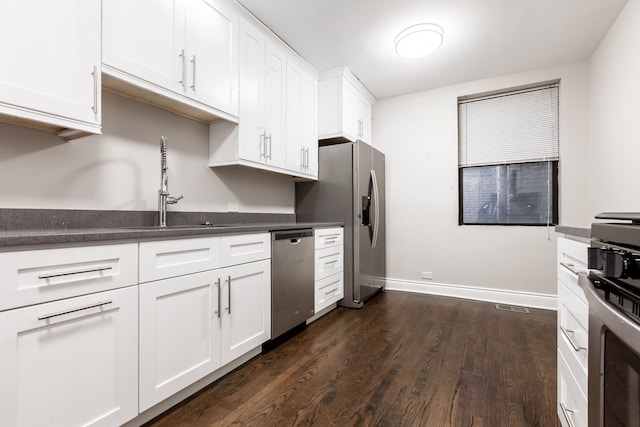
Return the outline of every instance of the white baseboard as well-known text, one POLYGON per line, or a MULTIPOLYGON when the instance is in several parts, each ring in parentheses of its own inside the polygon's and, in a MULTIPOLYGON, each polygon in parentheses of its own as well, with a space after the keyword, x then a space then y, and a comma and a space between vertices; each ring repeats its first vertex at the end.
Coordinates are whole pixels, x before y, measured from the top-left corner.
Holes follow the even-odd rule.
POLYGON ((411 292, 468 299, 490 302, 509 304, 549 310, 557 310, 557 295, 551 294, 544 294, 489 288, 456 285, 439 283, 386 278, 386 289, 391 290, 411 292))

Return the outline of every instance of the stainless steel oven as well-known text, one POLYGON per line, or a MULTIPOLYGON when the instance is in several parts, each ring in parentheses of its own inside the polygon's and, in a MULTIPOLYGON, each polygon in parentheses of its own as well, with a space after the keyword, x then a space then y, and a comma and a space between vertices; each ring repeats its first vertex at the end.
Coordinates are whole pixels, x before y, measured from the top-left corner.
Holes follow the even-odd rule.
POLYGON ((623 222, 609 223, 595 223, 592 227, 592 242, 589 251, 589 274, 581 273, 579 280, 589 303, 588 385, 588 409, 589 427, 640 426, 640 214, 601 214, 597 218, 618 220, 623 222))

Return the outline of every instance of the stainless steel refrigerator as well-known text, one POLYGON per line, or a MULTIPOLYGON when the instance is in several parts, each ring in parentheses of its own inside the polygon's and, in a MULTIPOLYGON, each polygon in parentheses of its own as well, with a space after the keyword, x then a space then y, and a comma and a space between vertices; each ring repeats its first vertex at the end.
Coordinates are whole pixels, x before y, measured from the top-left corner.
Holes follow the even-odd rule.
POLYGON ((386 273, 385 260, 385 155, 364 142, 359 142, 319 146, 319 180, 315 182, 296 182, 296 213, 298 222, 319 221, 344 222, 344 297, 338 305, 354 308, 361 308, 365 300, 384 289, 386 273))

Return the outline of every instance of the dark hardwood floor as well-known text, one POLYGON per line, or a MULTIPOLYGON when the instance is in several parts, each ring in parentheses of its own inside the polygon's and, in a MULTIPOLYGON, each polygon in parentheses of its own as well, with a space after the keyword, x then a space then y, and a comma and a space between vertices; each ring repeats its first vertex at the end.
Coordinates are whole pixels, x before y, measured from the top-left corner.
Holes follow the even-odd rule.
POLYGON ((495 304, 451 298, 389 291, 371 299, 362 310, 338 308, 275 349, 252 360, 240 368, 151 422, 149 426, 423 426, 476 426, 485 427, 508 426, 559 426, 556 411, 556 312, 533 309, 527 314, 495 310, 495 304))

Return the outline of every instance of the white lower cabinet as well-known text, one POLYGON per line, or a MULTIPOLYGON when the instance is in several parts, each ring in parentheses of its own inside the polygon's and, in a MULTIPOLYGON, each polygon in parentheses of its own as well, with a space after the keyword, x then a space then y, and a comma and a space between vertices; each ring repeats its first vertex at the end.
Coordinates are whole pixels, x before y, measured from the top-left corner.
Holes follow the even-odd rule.
POLYGON ((219 308, 220 287, 216 280, 216 276, 210 272, 201 272, 140 285, 140 342, 139 347, 140 369, 140 412, 144 411, 210 373, 220 366, 220 343, 219 308))
POLYGON ((587 253, 588 243, 559 236, 558 241, 558 328, 557 337, 558 367, 557 394, 558 415, 563 427, 586 426, 588 419, 587 409, 588 383, 588 344, 589 312, 588 303, 584 294, 578 283, 578 272, 587 270, 587 253))
MULTIPOLYGON (((194 269, 193 273, 165 278, 140 285, 140 358, 139 362, 140 380, 140 413, 150 408, 221 367, 259 346, 270 338, 270 247, 265 246, 269 233, 247 235, 228 236, 205 239, 183 239, 172 241, 146 242, 140 246, 140 259, 153 259, 154 254, 189 254, 193 248, 197 248, 193 261, 180 255, 182 269, 189 264, 194 269), (198 272, 202 264, 197 259, 222 267, 198 272), (211 259, 212 252, 217 259, 211 259)), ((147 276, 142 270, 146 265, 150 269, 158 262, 141 262, 141 277, 147 276)), ((165 274, 173 274, 168 269, 165 274)))
POLYGON ((228 363, 270 339, 271 323, 271 300, 270 293, 271 263, 269 259, 256 262, 238 265, 222 269, 219 274, 222 278, 223 287, 222 292, 221 340, 221 364, 224 365, 228 363))
POLYGON ((332 228, 314 229, 315 241, 315 255, 314 259, 315 271, 315 302, 314 306, 315 314, 335 304, 344 297, 344 270, 343 261, 344 245, 343 247, 344 230, 340 227, 332 228))
POLYGON ((123 288, 0 312, 0 397, 3 408, 0 412, 0 426, 117 426, 133 418, 138 414, 137 396, 138 326, 137 286, 123 288))

